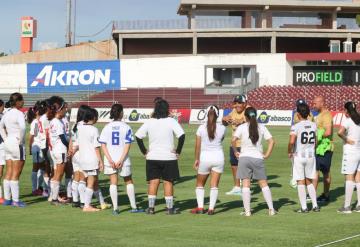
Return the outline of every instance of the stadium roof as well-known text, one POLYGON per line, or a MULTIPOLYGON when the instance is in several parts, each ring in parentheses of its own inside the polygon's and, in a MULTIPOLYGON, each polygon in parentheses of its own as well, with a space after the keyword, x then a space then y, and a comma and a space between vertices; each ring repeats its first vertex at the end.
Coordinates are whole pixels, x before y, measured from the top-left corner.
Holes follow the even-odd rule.
POLYGON ((318 10, 325 11, 332 11, 336 10, 340 12, 353 12, 351 11, 359 12, 360 8, 360 2, 328 1, 310 1, 288 0, 220 0, 181 0, 180 5, 178 9, 178 14, 183 15, 187 15, 192 9, 215 10, 242 10, 249 9, 256 10, 254 9, 287 10, 292 11, 296 10, 301 11, 301 10, 314 11, 318 10))
POLYGON ((286 57, 287 61, 295 62, 298 61, 319 61, 323 60, 328 61, 344 61, 348 60, 353 61, 360 61, 360 53, 286 53, 286 57))

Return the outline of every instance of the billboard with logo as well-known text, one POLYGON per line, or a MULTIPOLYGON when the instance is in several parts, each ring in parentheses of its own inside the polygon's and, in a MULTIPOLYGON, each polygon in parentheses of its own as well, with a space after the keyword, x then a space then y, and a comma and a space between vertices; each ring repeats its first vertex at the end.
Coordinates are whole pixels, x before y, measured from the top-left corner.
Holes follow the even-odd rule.
POLYGON ((57 63, 45 63, 27 64, 27 81, 28 93, 55 92, 68 92, 85 91, 89 90, 94 91, 102 91, 114 89, 120 89, 121 85, 120 80, 120 60, 114 60, 112 61, 99 61, 79 62, 57 63))
POLYGON ((257 111, 258 117, 257 116, 258 123, 259 123, 272 126, 291 126, 292 122, 293 112, 290 110, 259 110, 257 111))
MULTIPOLYGON (((192 109, 191 112, 190 116, 190 120, 189 123, 192 124, 201 124, 206 122, 207 120, 206 109, 192 109)), ((220 123, 223 117, 223 115, 224 111, 222 110, 219 111, 219 116, 217 120, 217 122, 219 122, 220 123)))

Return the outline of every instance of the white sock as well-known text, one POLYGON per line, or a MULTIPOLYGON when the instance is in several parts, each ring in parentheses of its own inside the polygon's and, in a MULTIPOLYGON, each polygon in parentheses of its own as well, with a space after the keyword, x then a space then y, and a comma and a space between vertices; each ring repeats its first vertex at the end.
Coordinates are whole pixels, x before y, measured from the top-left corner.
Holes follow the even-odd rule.
POLYGON ((313 208, 318 207, 317 200, 316 192, 315 188, 312 183, 308 185, 307 184, 307 189, 312 202, 312 204, 313 208))
POLYGON ((85 196, 86 186, 86 182, 84 181, 80 181, 78 186, 78 190, 81 204, 82 203, 85 203, 85 196))
POLYGON ((44 181, 44 176, 43 178, 44 171, 41 169, 39 169, 37 175, 37 187, 38 185, 37 189, 43 185, 44 181))
POLYGON ((92 198, 94 192, 93 189, 87 188, 85 190, 84 201, 85 199, 84 204, 85 207, 90 207, 91 202, 92 198))
POLYGON ((205 192, 204 187, 196 187, 195 191, 197 200, 198 208, 204 208, 204 200, 205 192))
POLYGON ((14 202, 19 202, 19 181, 15 180, 11 180, 10 183, 12 198, 14 202))
POLYGON ((262 192, 265 200, 268 206, 268 208, 273 210, 274 209, 273 204, 272 196, 271 191, 269 187, 270 186, 267 186, 262 188, 262 192))
POLYGON ((113 210, 117 210, 118 208, 118 194, 117 185, 115 185, 111 184, 109 188, 110 195, 112 202, 113 206, 113 210))
POLYGON ((301 206, 301 207, 303 210, 307 209, 306 196, 306 190, 305 185, 297 185, 298 195, 301 206))
POLYGON ((1 183, 0 185, 0 198, 3 198, 3 195, 1 183))
POLYGON ((156 195, 148 195, 148 206, 149 208, 153 208, 155 207, 156 195))
POLYGON ((351 205, 351 201, 354 188, 354 182, 352 181, 346 181, 345 186, 345 201, 344 206, 345 208, 350 206, 351 205))
POLYGON ((242 193, 243 205, 246 212, 250 212, 251 211, 250 207, 251 195, 250 188, 244 187, 242 189, 242 193))
POLYGON ((360 206, 360 183, 356 183, 357 195, 357 206, 360 206))
POLYGON ((7 200, 11 200, 11 190, 10 181, 5 179, 3 180, 4 192, 4 199, 7 200))
POLYGON ((31 176, 32 186, 32 191, 33 191, 37 190, 38 186, 37 175, 38 175, 37 173, 39 172, 32 172, 31 176))
POLYGON ((51 187, 50 178, 49 177, 45 177, 44 175, 44 183, 46 188, 45 188, 48 192, 50 196, 51 191, 51 187))
POLYGON ((65 186, 67 193, 67 197, 70 198, 72 197, 72 179, 70 178, 65 178, 65 186))
POLYGON ((52 200, 54 201, 58 200, 59 193, 60 187, 60 183, 57 181, 52 180, 51 183, 51 192, 52 200))
POLYGON ((210 197, 209 210, 214 210, 215 206, 218 196, 218 188, 216 187, 214 187, 210 189, 210 197))
POLYGON ((78 202, 79 200, 79 194, 78 189, 79 183, 77 181, 73 180, 72 183, 72 187, 71 185, 72 191, 72 198, 73 202, 78 202))
POLYGON ((136 204, 135 193, 134 184, 127 184, 126 189, 127 189, 127 193, 131 207, 132 209, 136 209, 137 208, 136 204))
POLYGON ((173 196, 165 196, 166 206, 168 209, 172 209, 173 207, 173 196))
POLYGON ((95 197, 96 197, 100 204, 101 205, 105 204, 104 198, 100 189, 96 190, 98 191, 94 191, 95 197))

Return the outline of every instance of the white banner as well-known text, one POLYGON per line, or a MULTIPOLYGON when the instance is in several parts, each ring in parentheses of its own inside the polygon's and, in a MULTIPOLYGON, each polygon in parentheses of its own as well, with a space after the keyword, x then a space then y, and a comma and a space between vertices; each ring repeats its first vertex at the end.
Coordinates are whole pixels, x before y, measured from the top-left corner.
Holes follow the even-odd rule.
MULTIPOLYGON (((201 124, 206 122, 207 121, 206 110, 207 109, 192 109, 191 112, 190 119, 189 123, 192 124, 201 124)), ((219 116, 217 122, 221 122, 223 117, 223 110, 220 110, 219 112, 219 116)))
POLYGON ((292 122, 293 112, 290 110, 257 110, 258 117, 258 123, 260 123, 271 126, 291 126, 292 122))

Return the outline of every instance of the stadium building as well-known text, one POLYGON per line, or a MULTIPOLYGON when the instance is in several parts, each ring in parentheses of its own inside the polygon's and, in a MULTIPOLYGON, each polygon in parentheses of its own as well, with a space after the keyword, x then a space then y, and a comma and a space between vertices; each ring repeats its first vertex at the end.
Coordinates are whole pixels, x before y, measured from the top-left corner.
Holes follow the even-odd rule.
POLYGON ((84 101, 98 107, 109 107, 113 101, 120 101, 127 107, 150 108, 154 97, 161 96, 169 100, 174 108, 191 109, 200 109, 210 103, 217 103, 224 108, 230 101, 234 94, 247 93, 251 104, 259 109, 270 110, 293 110, 295 98, 304 98, 310 102, 314 95, 321 94, 327 97, 331 110, 341 110, 344 102, 350 99, 360 103, 359 73, 360 67, 360 1, 302 1, 282 0, 254 1, 236 0, 181 0, 177 12, 185 18, 176 20, 115 21, 112 33, 113 40, 102 42, 77 45, 72 47, 23 54, 0 58, 0 87, 5 88, 14 85, 9 91, 19 87, 31 99, 37 94, 64 92, 69 96, 74 93, 73 103, 84 101), (88 67, 85 72, 80 69, 88 67))

